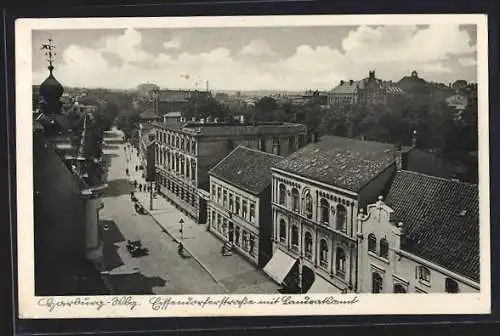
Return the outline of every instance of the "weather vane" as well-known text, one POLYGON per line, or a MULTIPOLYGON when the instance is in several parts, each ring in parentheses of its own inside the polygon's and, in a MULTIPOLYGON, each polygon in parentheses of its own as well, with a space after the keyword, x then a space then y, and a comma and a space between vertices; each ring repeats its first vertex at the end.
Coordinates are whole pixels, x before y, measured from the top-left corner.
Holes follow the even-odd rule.
POLYGON ((56 47, 52 42, 54 41, 50 38, 48 39, 48 43, 43 43, 41 49, 41 50, 45 50, 45 55, 47 56, 47 60, 49 63, 49 70, 52 74, 53 67, 53 63, 54 57, 57 54, 53 51, 57 48, 56 47))

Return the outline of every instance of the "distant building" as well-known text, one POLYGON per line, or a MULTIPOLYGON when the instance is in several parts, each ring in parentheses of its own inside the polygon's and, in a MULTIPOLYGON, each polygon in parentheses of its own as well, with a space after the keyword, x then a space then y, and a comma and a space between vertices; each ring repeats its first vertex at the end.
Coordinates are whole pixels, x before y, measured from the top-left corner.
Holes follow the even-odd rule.
POLYGON ((160 88, 158 85, 150 83, 145 83, 137 86, 137 92, 140 98, 141 97, 146 98, 146 97, 150 98, 151 97, 153 92, 159 90, 160 88))
POLYGON ((390 185, 386 200, 381 196, 378 202, 368 205, 366 213, 360 213, 358 220, 359 291, 365 293, 458 293, 479 292, 480 287, 478 186, 406 171, 399 171, 390 185))
POLYGON ((214 167, 210 171, 210 197, 208 213, 209 221, 209 230, 215 235, 232 246, 252 263, 260 267, 266 265, 272 254, 272 240, 271 181, 271 167, 284 157, 248 148, 239 146, 214 167))
POLYGON ((156 114, 161 116, 167 113, 172 112, 181 111, 185 109, 188 105, 191 100, 202 99, 211 97, 211 92, 207 91, 177 90, 158 90, 153 92, 153 99, 155 107, 156 114))
POLYGON ((209 191, 209 170, 213 167, 236 147, 242 145, 271 153, 287 155, 293 152, 306 143, 307 133, 306 126, 300 124, 282 123, 262 123, 254 124, 248 123, 243 120, 239 123, 208 122, 204 119, 182 123, 178 126, 174 126, 164 123, 153 123, 156 133, 157 144, 156 169, 157 183, 160 187, 163 194, 189 215, 202 223, 206 223, 206 200, 200 190, 209 191))
POLYGON ((394 100, 405 96, 405 92, 391 81, 385 81, 375 77, 375 71, 369 71, 369 76, 359 81, 350 80, 346 81, 342 80, 336 87, 329 92, 328 97, 328 101, 329 105, 351 105, 355 104, 368 105, 384 105, 390 103, 394 100))
POLYGON ((449 86, 445 85, 441 83, 434 83, 428 82, 424 79, 420 77, 416 71, 412 71, 411 76, 404 76, 397 84, 397 86, 406 92, 409 98, 413 98, 418 99, 423 102, 427 102, 440 103, 445 102, 446 98, 447 98, 455 94, 455 90, 449 86))

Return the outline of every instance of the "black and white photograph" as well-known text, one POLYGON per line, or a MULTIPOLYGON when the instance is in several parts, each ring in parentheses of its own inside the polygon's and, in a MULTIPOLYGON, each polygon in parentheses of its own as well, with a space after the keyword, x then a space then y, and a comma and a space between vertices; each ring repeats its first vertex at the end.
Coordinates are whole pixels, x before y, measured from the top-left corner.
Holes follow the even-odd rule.
POLYGON ((488 91, 487 35, 486 16, 476 15, 325 15, 321 16, 47 19, 27 19, 16 22, 16 66, 19 302, 21 317, 105 317, 162 316, 168 304, 168 316, 358 314, 488 313, 490 308, 488 91))

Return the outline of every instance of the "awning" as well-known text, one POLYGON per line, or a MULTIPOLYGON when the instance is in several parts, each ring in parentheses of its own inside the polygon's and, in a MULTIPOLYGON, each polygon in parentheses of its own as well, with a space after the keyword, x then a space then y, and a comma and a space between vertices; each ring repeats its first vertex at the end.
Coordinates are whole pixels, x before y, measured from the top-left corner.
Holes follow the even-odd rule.
POLYGON ((279 284, 281 284, 294 265, 297 260, 280 250, 281 249, 276 249, 270 261, 266 265, 263 270, 274 280, 279 284))
POLYGON ((308 293, 315 294, 320 294, 337 293, 341 293, 341 290, 336 287, 325 280, 321 277, 317 275, 316 275, 313 283, 310 289, 309 289, 308 293))

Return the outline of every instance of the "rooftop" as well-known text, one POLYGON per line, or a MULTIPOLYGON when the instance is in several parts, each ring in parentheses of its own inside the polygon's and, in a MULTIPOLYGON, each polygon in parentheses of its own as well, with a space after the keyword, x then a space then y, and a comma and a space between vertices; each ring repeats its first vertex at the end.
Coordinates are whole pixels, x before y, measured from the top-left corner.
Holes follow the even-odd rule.
POLYGON ((261 134, 267 136, 289 134, 297 134, 297 132, 301 132, 306 133, 307 128, 304 124, 287 123, 273 122, 252 124, 248 123, 240 124, 242 123, 211 123, 190 122, 178 127, 163 123, 154 123, 155 126, 159 128, 166 129, 180 130, 186 133, 209 136, 230 136, 254 134, 261 134))
POLYGON ((284 158, 276 155, 252 149, 243 146, 239 146, 229 154, 209 171, 211 175, 244 190, 256 195, 260 194, 271 182, 271 167, 284 158))
POLYGON ((396 219, 403 223, 403 234, 401 248, 406 251, 473 280, 479 281, 479 214, 478 191, 477 185, 460 182, 407 171, 400 171, 396 175, 391 185, 385 202, 394 209, 396 219))
POLYGON ((309 144, 287 157, 276 166, 276 168, 331 185, 346 189, 351 191, 358 192, 374 178, 394 163, 394 158, 395 146, 391 144, 359 140, 334 136, 325 136, 318 142, 309 144))

